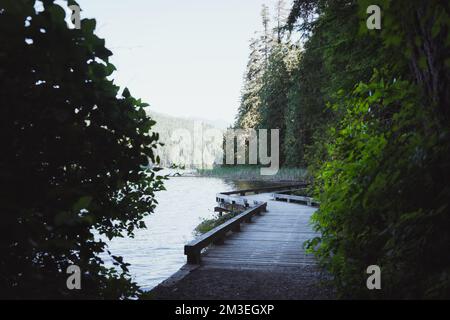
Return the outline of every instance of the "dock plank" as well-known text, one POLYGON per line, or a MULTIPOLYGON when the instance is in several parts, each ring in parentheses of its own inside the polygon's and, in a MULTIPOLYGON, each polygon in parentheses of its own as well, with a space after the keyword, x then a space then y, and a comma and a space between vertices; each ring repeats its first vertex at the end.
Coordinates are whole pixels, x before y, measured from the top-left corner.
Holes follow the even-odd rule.
POLYGON ((314 256, 306 253, 303 246, 305 241, 318 235, 311 229, 310 218, 316 208, 292 203, 271 201, 270 194, 260 194, 245 197, 250 200, 263 201, 267 202, 267 212, 254 218, 252 222, 243 225, 240 232, 233 233, 226 238, 224 244, 211 246, 202 257, 202 266, 232 269, 242 269, 245 265, 245 269, 261 269, 261 267, 268 266, 272 269, 302 266, 306 265, 315 266, 314 256))
POLYGON ((250 223, 242 223, 239 232, 233 232, 225 237, 224 241, 210 246, 201 254, 201 262, 192 269, 187 270, 181 270, 176 282, 168 280, 157 287, 152 292, 154 299, 240 299, 333 299, 335 295, 334 288, 328 285, 324 286, 323 281, 328 281, 330 277, 317 266, 314 256, 307 253, 303 246, 306 241, 317 236, 310 224, 310 218, 316 208, 294 203, 271 201, 271 194, 259 194, 245 197, 250 201, 254 200, 267 202, 267 211, 259 216, 254 216, 250 223))

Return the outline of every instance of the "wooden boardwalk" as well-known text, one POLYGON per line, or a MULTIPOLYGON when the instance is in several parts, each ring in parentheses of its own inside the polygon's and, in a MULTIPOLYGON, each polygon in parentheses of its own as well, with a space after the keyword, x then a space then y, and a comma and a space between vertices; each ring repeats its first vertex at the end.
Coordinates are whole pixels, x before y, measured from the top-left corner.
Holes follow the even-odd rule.
POLYGON ((260 299, 266 300, 281 299, 295 300, 302 299, 334 299, 334 289, 321 280, 330 280, 316 265, 313 255, 305 253, 303 246, 305 241, 316 236, 310 225, 310 217, 316 208, 299 204, 274 201, 269 193, 244 196, 250 204, 254 200, 267 203, 267 212, 258 215, 254 215, 250 223, 246 222, 240 224, 240 231, 236 230, 219 241, 208 247, 199 260, 193 259, 194 263, 187 264, 178 272, 151 291, 149 297, 162 300, 169 299, 193 300, 214 299, 220 300, 225 299, 247 300, 260 299))
POLYGON ((316 235, 311 228, 309 221, 312 214, 317 208, 285 202, 271 201, 271 194, 258 194, 244 197, 250 201, 254 200, 267 202, 267 212, 253 218, 252 223, 245 223, 241 225, 241 232, 236 232, 226 237, 223 244, 213 246, 204 253, 202 259, 202 268, 261 269, 267 270, 293 268, 304 265, 315 265, 313 256, 304 252, 303 243, 316 235))

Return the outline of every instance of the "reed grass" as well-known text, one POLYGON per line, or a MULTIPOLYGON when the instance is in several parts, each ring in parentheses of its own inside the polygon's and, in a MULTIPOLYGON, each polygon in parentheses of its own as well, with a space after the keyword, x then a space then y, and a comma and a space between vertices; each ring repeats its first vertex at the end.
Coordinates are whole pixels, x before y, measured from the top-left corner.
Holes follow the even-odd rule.
POLYGON ((302 168, 293 168, 283 167, 278 170, 277 174, 273 175, 262 175, 259 167, 255 166, 220 166, 209 169, 197 169, 197 173, 199 176, 212 177, 218 177, 227 179, 238 180, 268 181, 304 181, 307 177, 307 173, 306 169, 302 168))

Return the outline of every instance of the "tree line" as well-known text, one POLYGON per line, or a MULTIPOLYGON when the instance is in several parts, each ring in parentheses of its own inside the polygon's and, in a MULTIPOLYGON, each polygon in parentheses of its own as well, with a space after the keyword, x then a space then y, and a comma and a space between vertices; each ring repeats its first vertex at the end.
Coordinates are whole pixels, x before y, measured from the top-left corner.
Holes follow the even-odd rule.
POLYGON ((281 165, 307 167, 316 197, 321 200, 321 207, 313 216, 314 226, 322 235, 308 242, 309 249, 317 255, 321 264, 330 271, 341 297, 376 298, 450 298, 450 207, 450 173, 449 32, 449 3, 444 1, 404 0, 389 1, 343 0, 295 0, 289 11, 284 13, 283 1, 278 0, 272 20, 266 6, 262 11, 262 30, 250 41, 250 51, 235 128, 280 128, 281 165), (382 272, 383 290, 366 290, 366 268, 371 265, 380 265, 382 272), (377 4, 381 9, 381 29, 367 29, 367 7, 377 4))

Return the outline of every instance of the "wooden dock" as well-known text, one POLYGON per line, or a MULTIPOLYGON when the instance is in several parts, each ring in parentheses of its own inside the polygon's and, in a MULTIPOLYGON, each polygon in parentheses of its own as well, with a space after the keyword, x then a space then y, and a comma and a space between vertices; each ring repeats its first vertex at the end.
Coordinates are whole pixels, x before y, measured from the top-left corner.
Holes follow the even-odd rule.
POLYGON ((244 212, 196 239, 185 246, 188 263, 178 272, 151 291, 151 299, 239 299, 334 299, 334 290, 329 286, 324 286, 322 280, 330 279, 317 266, 313 255, 306 253, 303 246, 305 241, 318 235, 311 229, 310 218, 317 208, 296 203, 274 200, 270 190, 264 190, 264 194, 258 191, 241 191, 217 195, 218 204, 226 200, 232 203, 248 203, 250 207, 244 212), (251 195, 246 195, 247 192, 256 193, 251 195))
POLYGON ((202 257, 202 267, 208 268, 249 269, 261 269, 270 270, 278 268, 295 268, 301 265, 315 265, 314 259, 310 254, 306 254, 303 245, 305 241, 312 238, 316 235, 311 228, 309 221, 312 213, 317 209, 312 207, 284 202, 271 201, 271 194, 260 194, 245 197, 246 199, 267 202, 267 212, 254 216, 251 223, 242 223, 240 232, 234 232, 226 237, 221 245, 216 245, 206 250, 202 257))

